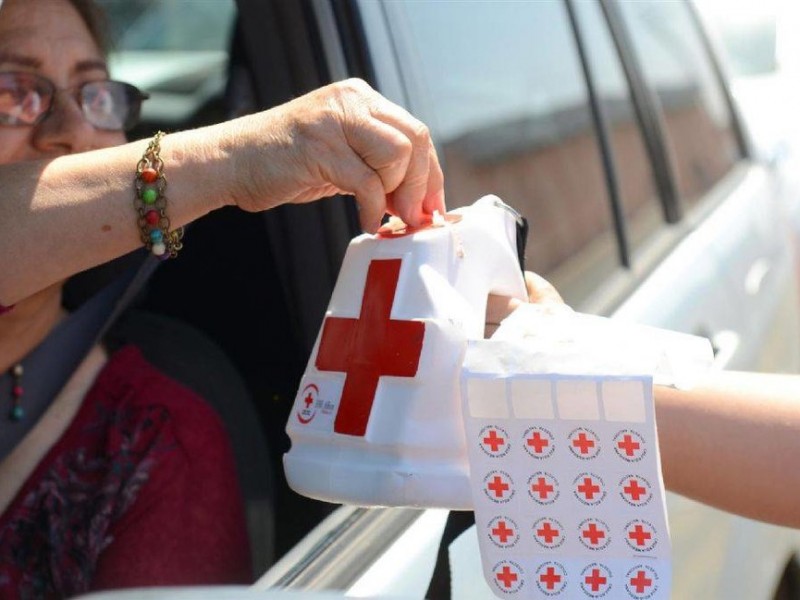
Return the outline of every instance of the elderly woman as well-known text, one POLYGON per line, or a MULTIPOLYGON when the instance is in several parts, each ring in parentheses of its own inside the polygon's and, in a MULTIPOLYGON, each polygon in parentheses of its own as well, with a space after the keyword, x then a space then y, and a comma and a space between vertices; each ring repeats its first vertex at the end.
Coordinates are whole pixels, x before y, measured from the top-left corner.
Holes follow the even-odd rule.
POLYGON ((68 381, 35 418, 27 413, 24 392, 25 362, 67 317, 61 303, 62 282, 72 274, 144 246, 162 258, 179 252, 181 226, 223 205, 236 205, 248 211, 265 210, 285 202, 307 202, 340 192, 355 194, 363 228, 374 232, 386 209, 417 225, 435 210, 444 210, 441 171, 425 126, 357 80, 334 84, 275 109, 212 127, 126 144, 124 130, 135 123, 143 96, 133 86, 109 80, 100 32, 90 0, 4 0, 0 8, 0 188, 0 371, 15 382, 0 428, 0 597, 65 597, 93 589, 140 585, 243 582, 250 578, 245 528, 230 450, 218 418, 201 400, 147 363, 137 349, 129 346, 111 355, 100 345, 93 346, 68 381), (139 198, 136 211, 130 206, 135 188, 139 198))

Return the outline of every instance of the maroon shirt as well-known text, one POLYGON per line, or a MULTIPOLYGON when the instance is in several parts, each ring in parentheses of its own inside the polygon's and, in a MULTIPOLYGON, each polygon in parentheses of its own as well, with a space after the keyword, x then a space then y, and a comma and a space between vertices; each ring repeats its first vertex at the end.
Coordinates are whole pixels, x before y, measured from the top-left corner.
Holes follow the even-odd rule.
POLYGON ((250 559, 244 513, 229 442, 218 415, 192 392, 157 371, 131 345, 113 355, 86 396, 73 422, 42 460, 0 518, 0 598, 61 598, 98 589, 139 586, 244 583, 250 582, 250 559))

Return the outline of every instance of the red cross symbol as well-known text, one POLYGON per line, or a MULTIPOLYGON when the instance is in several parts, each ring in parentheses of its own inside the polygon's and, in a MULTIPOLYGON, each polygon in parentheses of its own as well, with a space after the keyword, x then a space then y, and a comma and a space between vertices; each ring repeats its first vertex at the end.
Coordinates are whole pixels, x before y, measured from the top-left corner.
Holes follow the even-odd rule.
POLYGON ((590 575, 586 576, 584 580, 586 584, 590 586, 592 591, 595 592, 599 591, 600 587, 605 585, 607 582, 607 578, 602 576, 600 569, 594 567, 590 575))
POLYGON ((500 447, 505 444, 504 438, 500 437, 494 429, 492 429, 487 437, 483 437, 483 443, 491 447, 492 453, 497 453, 500 447))
POLYGON ((640 486, 636 479, 632 478, 629 481, 629 485, 623 488, 624 493, 631 497, 632 500, 638 502, 640 498, 648 493, 648 489, 644 487, 640 486))
POLYGON ((597 527, 596 523, 590 523, 586 529, 582 530, 581 534, 584 538, 588 539, 591 545, 595 546, 599 544, 601 540, 606 537, 606 533, 601 529, 597 527))
POLYGON ((536 530, 536 535, 545 539, 545 543, 552 544, 554 540, 560 536, 560 531, 557 529, 552 527, 550 521, 545 521, 541 528, 536 530))
POLYGON ((626 456, 631 457, 635 455, 636 451, 640 449, 640 444, 636 441, 633 438, 630 434, 625 434, 622 440, 617 443, 618 448, 624 452, 626 456))
POLYGON ((541 435, 540 431, 534 431, 532 435, 526 439, 526 444, 531 447, 536 454, 541 454, 550 444, 549 440, 541 435))
POLYGON ((582 455, 588 454, 591 448, 595 447, 595 442, 586 436, 585 432, 581 432, 576 438, 572 440, 572 446, 578 448, 582 455))
POLYGON ((635 542, 637 546, 645 546, 647 541, 652 539, 652 535, 649 531, 645 530, 641 524, 636 524, 632 530, 628 532, 628 537, 635 542))
POLYGON ((538 494, 540 499, 544 500, 548 499, 550 492, 554 492, 554 486, 547 483, 546 477, 538 477, 536 483, 531 486, 532 491, 538 494))
POLYGON ((490 491, 494 492, 496 498, 503 498, 505 492, 509 490, 509 485, 505 483, 500 475, 495 475, 493 479, 487 486, 490 491))
POLYGON ((634 587, 637 594, 642 594, 646 589, 652 585, 653 580, 646 577, 646 574, 644 570, 639 570, 636 575, 636 576, 630 579, 630 585, 634 587))
POLYGON ((594 493, 600 493, 601 489, 600 486, 596 485, 593 481, 591 477, 584 477, 582 484, 578 486, 577 490, 588 500, 594 499, 594 493))
POLYGON ((504 565, 500 573, 496 573, 496 577, 506 588, 510 588, 518 579, 518 575, 512 571, 508 565, 504 565))
POLYGON ((548 590, 554 589, 555 585, 561 582, 561 575, 557 574, 553 566, 548 566, 545 573, 544 573, 539 576, 539 580, 544 583, 548 590))
POLYGON ((508 528, 504 520, 500 520, 495 528, 491 530, 491 534, 499 538, 502 544, 506 544, 509 538, 513 537, 515 534, 513 529, 508 528))
POLYGON ((369 265, 359 319, 328 317, 325 321, 315 365, 320 371, 346 372, 346 377, 339 408, 334 424, 334 432, 364 437, 380 376, 414 377, 418 369, 425 329, 424 322, 395 320, 390 317, 401 266, 402 259, 386 260, 373 260, 369 265))
POLYGON ((304 402, 306 406, 306 410, 310 408, 314 401, 313 395, 309 392, 307 396, 304 398, 304 402))

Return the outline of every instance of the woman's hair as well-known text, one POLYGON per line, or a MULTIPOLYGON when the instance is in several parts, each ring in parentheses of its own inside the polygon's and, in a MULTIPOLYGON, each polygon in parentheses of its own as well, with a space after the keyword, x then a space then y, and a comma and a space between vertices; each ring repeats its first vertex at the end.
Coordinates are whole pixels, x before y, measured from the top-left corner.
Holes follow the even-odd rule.
POLYGON ((105 14, 93 0, 68 0, 78 12, 85 23, 92 37, 104 55, 108 53, 109 49, 108 28, 108 22, 105 14))

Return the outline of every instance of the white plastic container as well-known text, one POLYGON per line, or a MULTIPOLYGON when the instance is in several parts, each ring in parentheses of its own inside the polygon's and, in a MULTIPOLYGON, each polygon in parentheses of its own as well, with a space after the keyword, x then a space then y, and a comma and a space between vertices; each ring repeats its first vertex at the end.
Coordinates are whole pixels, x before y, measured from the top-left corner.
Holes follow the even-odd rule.
POLYGON ((355 237, 348 248, 324 322, 303 377, 286 429, 293 444, 283 459, 288 482, 299 493, 327 501, 370 506, 401 506, 470 509, 469 471, 460 408, 459 376, 467 339, 483 338, 487 297, 491 293, 524 299, 527 293, 516 253, 516 215, 495 196, 486 196, 469 207, 448 213, 446 222, 411 231, 355 237))

